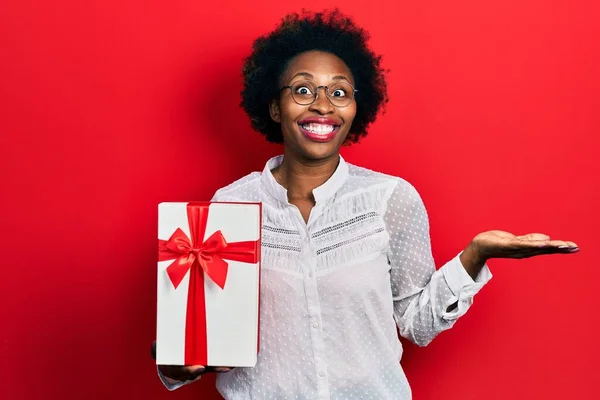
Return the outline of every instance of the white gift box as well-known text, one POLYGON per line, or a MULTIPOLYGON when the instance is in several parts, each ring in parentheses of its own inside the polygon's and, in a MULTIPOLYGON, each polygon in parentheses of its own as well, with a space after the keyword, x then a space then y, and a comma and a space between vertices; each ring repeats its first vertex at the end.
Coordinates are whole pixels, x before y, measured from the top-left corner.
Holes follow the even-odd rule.
POLYGON ((253 367, 256 363, 258 348, 259 312, 261 203, 233 203, 209 202, 183 203, 165 202, 158 205, 159 259, 158 263, 156 363, 162 365, 198 365, 240 367, 253 367))

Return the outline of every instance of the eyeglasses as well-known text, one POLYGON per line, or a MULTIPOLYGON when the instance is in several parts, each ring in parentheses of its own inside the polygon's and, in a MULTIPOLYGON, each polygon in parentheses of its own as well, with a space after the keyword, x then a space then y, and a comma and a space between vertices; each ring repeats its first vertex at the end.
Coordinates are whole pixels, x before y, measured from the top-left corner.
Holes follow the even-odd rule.
POLYGON ((319 89, 325 89, 326 96, 332 105, 339 107, 345 107, 351 104, 357 91, 350 83, 343 81, 335 82, 328 86, 317 86, 314 82, 308 81, 297 81, 291 85, 285 86, 279 90, 291 89, 292 98, 298 105, 309 105, 314 103, 318 97, 319 89))

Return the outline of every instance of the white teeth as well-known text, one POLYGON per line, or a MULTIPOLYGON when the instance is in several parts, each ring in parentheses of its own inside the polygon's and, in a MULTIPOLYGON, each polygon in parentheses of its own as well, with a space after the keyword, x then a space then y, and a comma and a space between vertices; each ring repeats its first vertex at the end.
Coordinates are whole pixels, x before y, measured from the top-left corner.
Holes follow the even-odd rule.
POLYGON ((310 124, 305 124, 301 125, 302 128, 313 133, 320 134, 328 134, 332 132, 335 128, 335 126, 334 125, 330 125, 315 123, 308 123, 310 124))

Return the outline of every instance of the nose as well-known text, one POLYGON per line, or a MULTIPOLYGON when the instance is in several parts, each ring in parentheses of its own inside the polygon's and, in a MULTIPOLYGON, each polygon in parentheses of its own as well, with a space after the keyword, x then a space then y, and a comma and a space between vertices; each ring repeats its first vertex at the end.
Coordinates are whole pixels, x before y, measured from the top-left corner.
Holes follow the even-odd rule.
POLYGON ((335 108, 328 99, 326 95, 326 88, 320 87, 317 93, 317 97, 313 103, 309 106, 309 110, 316 112, 322 115, 328 114, 334 112, 335 108))

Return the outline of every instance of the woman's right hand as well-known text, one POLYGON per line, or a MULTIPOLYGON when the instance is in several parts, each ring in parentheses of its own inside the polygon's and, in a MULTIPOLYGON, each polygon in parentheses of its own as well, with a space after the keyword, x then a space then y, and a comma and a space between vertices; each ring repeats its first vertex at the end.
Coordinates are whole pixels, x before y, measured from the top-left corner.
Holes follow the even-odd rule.
MULTIPOLYGON (((233 368, 227 367, 207 367, 200 365, 185 366, 165 365, 158 365, 157 367, 162 375, 171 379, 181 381, 194 380, 204 373, 207 372, 215 372, 222 373, 230 371, 233 368)), ((151 354, 153 359, 156 359, 156 341, 153 341, 151 348, 151 354)))
POLYGON ((194 380, 206 371, 205 367, 200 365, 186 366, 162 365, 157 366, 162 375, 173 380, 181 381, 194 380))
POLYGON ((199 365, 185 366, 163 365, 159 365, 157 366, 162 375, 171 379, 181 381, 194 380, 204 373, 207 372, 217 372, 221 373, 230 371, 232 369, 228 367, 207 367, 199 365))

